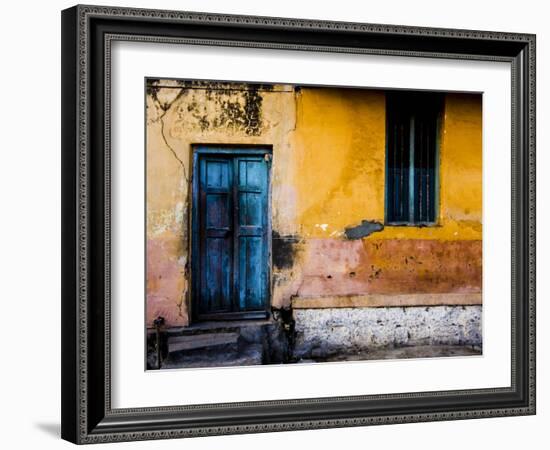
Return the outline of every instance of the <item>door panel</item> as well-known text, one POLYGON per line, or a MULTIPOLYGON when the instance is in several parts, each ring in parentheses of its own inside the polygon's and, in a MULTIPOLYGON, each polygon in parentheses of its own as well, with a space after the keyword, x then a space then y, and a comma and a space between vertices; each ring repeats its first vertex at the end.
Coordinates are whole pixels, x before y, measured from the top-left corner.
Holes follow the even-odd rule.
POLYGON ((206 291, 205 298, 206 302, 205 306, 207 311, 229 311, 231 307, 231 286, 230 271, 223 269, 230 264, 230 246, 227 239, 215 237, 207 239, 206 244, 206 262, 205 281, 206 291))
POLYGON ((196 247, 199 262, 192 275, 201 280, 195 288, 195 306, 199 319, 205 316, 209 319, 224 316, 238 315, 244 317, 248 314, 266 310, 269 298, 268 271, 268 196, 269 164, 262 153, 257 155, 240 155, 224 152, 219 155, 209 153, 198 156, 198 181, 194 195, 194 206, 193 217, 199 217, 194 226, 193 239, 198 239, 199 243, 196 247))
POLYGON ((239 273, 237 291, 239 309, 244 310, 251 310, 261 308, 267 300, 267 293, 265 287, 267 275, 267 248, 266 243, 267 217, 265 213, 267 209, 267 164, 263 157, 239 157, 236 161, 235 166, 238 171, 238 207, 237 222, 235 226, 238 244, 237 265, 239 273))
POLYGON ((201 261, 200 274, 201 278, 199 312, 201 313, 230 311, 232 307, 232 282, 230 269, 232 257, 232 217, 231 160, 205 158, 200 160, 200 227, 199 232, 201 261))
POLYGON ((263 307, 264 293, 264 284, 263 273, 265 272, 260 269, 262 262, 263 244, 262 237, 246 236, 240 237, 239 250, 239 275, 238 298, 239 306, 241 310, 248 310, 259 309, 263 307))
POLYGON ((219 160, 205 159, 206 167, 206 187, 215 189, 218 188, 227 190, 229 188, 230 182, 229 178, 231 170, 229 163, 229 161, 219 160))
POLYGON ((257 227, 262 227, 262 194, 254 192, 239 192, 239 222, 240 226, 257 227))

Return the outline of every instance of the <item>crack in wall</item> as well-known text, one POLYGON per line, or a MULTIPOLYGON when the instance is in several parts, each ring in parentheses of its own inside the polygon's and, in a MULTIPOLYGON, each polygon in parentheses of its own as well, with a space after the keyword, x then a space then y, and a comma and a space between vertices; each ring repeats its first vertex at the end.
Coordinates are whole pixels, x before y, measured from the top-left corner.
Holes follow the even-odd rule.
POLYGON ((178 156, 176 152, 173 147, 169 144, 165 134, 165 129, 164 131, 165 124, 163 119, 164 115, 164 114, 159 118, 161 125, 161 136, 166 146, 170 151, 176 160, 178 161, 182 168, 185 181, 188 182, 187 172, 185 166, 183 162, 178 156))
POLYGON ((156 85, 155 87, 148 90, 149 95, 151 95, 152 100, 162 112, 157 119, 161 125, 161 136, 165 145, 170 151, 174 157, 178 162, 182 168, 185 181, 187 182, 189 181, 186 170, 185 165, 179 157, 174 149, 169 143, 166 136, 165 131, 165 125, 164 118, 167 113, 176 102, 183 96, 185 92, 185 88, 180 88, 178 93, 170 102, 162 103, 159 99, 157 94, 159 89, 156 85))

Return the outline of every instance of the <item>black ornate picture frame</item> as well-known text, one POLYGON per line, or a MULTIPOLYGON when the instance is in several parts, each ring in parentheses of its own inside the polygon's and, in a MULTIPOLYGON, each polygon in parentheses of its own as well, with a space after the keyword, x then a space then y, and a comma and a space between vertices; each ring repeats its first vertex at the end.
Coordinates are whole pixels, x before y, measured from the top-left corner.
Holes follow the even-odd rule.
POLYGON ((62 437, 76 444, 293 430, 535 414, 535 35, 526 34, 352 23, 91 6, 78 6, 62 11, 62 437), (110 44, 116 40, 295 50, 510 62, 511 66, 512 204, 512 293, 511 386, 495 388, 339 397, 128 409, 112 409, 111 404, 110 299, 110 94, 110 44))

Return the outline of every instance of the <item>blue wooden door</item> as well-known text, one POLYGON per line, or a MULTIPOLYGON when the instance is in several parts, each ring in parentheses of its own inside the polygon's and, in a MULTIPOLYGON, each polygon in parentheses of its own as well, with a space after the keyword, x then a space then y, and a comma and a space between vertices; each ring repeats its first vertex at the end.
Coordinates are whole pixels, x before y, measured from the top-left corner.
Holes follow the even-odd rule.
POLYGON ((268 305, 269 291, 268 276, 269 272, 268 257, 268 192, 269 158, 265 158, 265 151, 243 150, 244 154, 224 149, 201 148, 196 160, 198 187, 194 192, 194 230, 192 238, 196 240, 193 276, 196 278, 194 299, 195 319, 226 319, 264 316, 268 305))

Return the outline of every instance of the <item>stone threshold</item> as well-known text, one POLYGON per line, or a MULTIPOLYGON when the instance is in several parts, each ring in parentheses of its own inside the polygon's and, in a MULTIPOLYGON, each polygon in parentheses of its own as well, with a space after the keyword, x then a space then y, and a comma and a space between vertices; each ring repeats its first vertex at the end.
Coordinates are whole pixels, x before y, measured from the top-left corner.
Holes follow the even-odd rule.
POLYGON ((315 309, 340 308, 393 307, 424 306, 461 306, 482 305, 482 293, 439 293, 437 294, 374 294, 339 296, 309 296, 305 297, 299 296, 292 297, 291 301, 293 309, 315 309))

